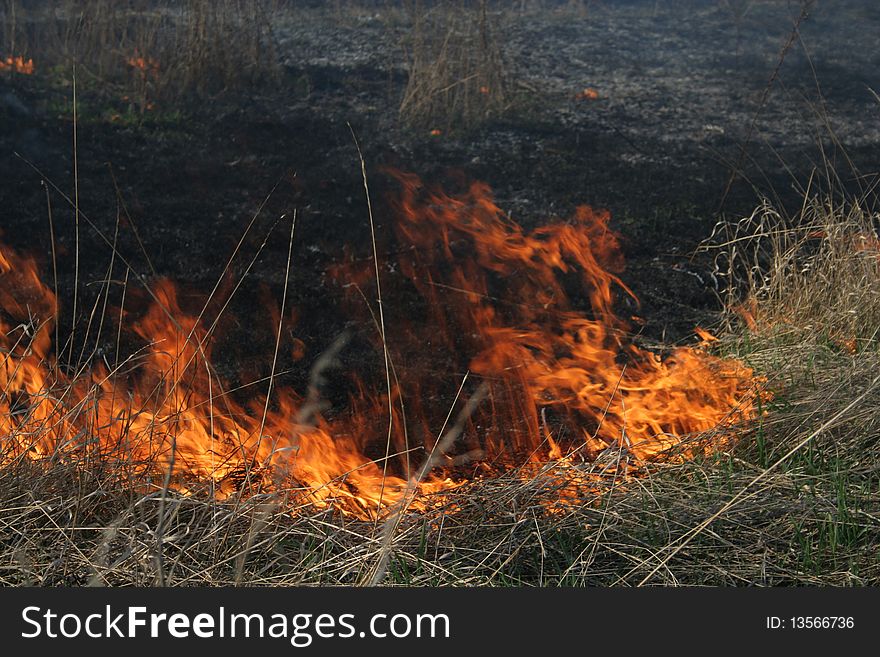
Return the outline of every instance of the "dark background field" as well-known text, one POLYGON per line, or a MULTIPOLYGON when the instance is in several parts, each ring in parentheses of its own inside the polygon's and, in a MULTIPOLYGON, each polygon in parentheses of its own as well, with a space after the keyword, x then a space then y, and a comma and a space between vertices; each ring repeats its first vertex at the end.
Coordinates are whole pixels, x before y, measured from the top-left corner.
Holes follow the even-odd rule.
MULTIPOLYGON (((95 77, 89 63, 80 63, 78 135, 80 209, 110 237, 122 200, 156 272, 200 289, 213 283, 250 217, 279 180, 253 241, 257 245, 279 213, 300 210, 294 302, 307 308, 328 293, 313 273, 340 259, 344 244, 363 251, 367 232, 359 165, 348 123, 362 144, 379 209, 381 234, 384 165, 415 172, 431 184, 470 178, 489 182, 501 206, 526 225, 570 213, 577 203, 609 208, 625 241, 629 282, 642 300, 647 334, 679 341, 718 303, 703 274, 706 263, 689 257, 720 215, 748 214, 763 196, 795 209, 813 170, 822 174, 829 159, 852 188, 870 186, 853 172, 870 170, 880 152, 876 91, 880 84, 873 36, 880 27, 880 11, 869 1, 818 2, 791 41, 800 6, 790 2, 647 2, 501 3, 491 6, 491 29, 501 52, 506 90, 503 110, 449 127, 440 120, 414 127, 399 114, 413 44, 408 41, 413 15, 393 3, 280 3, 269 16, 260 57, 275 57, 280 64, 269 76, 190 94, 188 89, 141 103, 137 72, 124 71, 116 88, 95 77), (595 88, 598 100, 577 99, 584 88, 595 88), (725 194, 734 171, 740 172, 725 194)), ((0 167, 3 240, 46 259, 50 249, 45 196, 38 175, 24 160, 73 198, 72 59, 55 56, 49 69, 41 59, 39 36, 31 36, 26 53, 35 59, 36 76, 1 75, 0 167)), ((74 234, 71 209, 55 199, 62 289, 70 291, 74 234)), ((105 244, 84 227, 81 247, 86 280, 102 276, 108 255, 105 244)), ((271 239, 254 278, 278 285, 283 269, 284 239, 271 239)), ((141 272, 151 273, 131 230, 123 228, 119 238, 141 272)), ((32 2, 31 12, 16 17, 20 26, 47 20, 46 6, 32 2)))

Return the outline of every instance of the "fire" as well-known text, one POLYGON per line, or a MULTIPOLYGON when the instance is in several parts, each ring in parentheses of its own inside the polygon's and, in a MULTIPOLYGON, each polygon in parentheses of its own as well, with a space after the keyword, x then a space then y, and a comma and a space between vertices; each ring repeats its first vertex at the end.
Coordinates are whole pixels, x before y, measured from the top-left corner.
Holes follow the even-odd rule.
POLYGON ((853 247, 853 251, 858 254, 862 254, 869 257, 873 256, 876 260, 880 261, 880 239, 876 235, 863 233, 859 233, 852 237, 853 247))
POLYGON ((599 92, 595 88, 587 87, 582 90, 575 95, 575 99, 580 101, 591 100, 598 100, 600 96, 599 92))
POLYGON ((700 339, 700 346, 708 346, 714 343, 718 342, 719 339, 709 331, 698 326, 694 328, 694 332, 700 339))
POLYGON ((719 359, 691 349, 676 349, 664 358, 635 346, 629 338, 628 325, 611 308, 619 295, 637 300, 618 275, 624 270, 618 237, 609 227, 610 213, 581 205, 568 221, 545 224, 527 232, 496 205, 487 186, 477 182, 458 198, 425 188, 415 176, 395 173, 402 189, 395 226, 400 243, 414 245, 414 250, 400 250, 400 268, 428 302, 432 342, 445 342, 449 352, 464 350, 470 354, 469 370, 489 383, 489 396, 501 409, 474 422, 479 426, 502 426, 514 416, 524 424, 517 432, 508 428, 486 437, 481 447, 492 458, 514 453, 541 460, 551 448, 541 414, 552 415, 557 435, 564 436, 567 453, 576 452, 588 461, 610 446, 622 444, 638 459, 650 458, 693 435, 750 414, 749 390, 753 382, 750 370, 736 361, 719 359), (579 297, 571 298, 568 289, 579 286, 579 297))
POLYGON ((33 59, 28 59, 26 60, 21 56, 10 57, 4 59, 0 59, 0 71, 9 70, 20 74, 31 75, 34 71, 34 66, 33 59))
MULTIPOLYGON (((325 417, 313 385, 304 396, 289 388, 275 388, 270 399, 255 393, 245 401, 231 391, 211 364, 212 339, 206 321, 183 310, 176 287, 166 279, 152 284, 150 308, 126 327, 143 347, 115 367, 100 359, 74 370, 60 367, 52 338, 58 307, 54 293, 41 281, 35 261, 0 247, 0 432, 6 446, 0 462, 21 458, 103 464, 146 487, 169 484, 184 493, 203 491, 220 499, 240 491, 271 491, 286 498, 290 506, 333 507, 362 518, 377 517, 402 502, 422 509, 431 502, 422 494, 448 490, 475 473, 491 474, 505 467, 592 461, 611 448, 626 452, 634 465, 658 456, 692 435, 754 416, 752 371, 736 361, 719 359, 701 350, 678 348, 663 357, 635 346, 612 306, 634 295, 619 276, 623 269, 618 237, 609 227, 609 213, 583 206, 567 221, 554 221, 526 231, 495 204, 487 186, 477 182, 456 197, 425 187, 415 176, 392 172, 402 191, 393 203, 396 262, 390 265, 382 290, 416 293, 412 307, 389 315, 388 350, 394 374, 390 391, 382 383, 358 378, 347 412, 325 417)), ((343 262, 331 273, 352 292, 340 306, 363 314, 363 291, 371 283, 372 263, 343 262)), ((295 337, 286 348, 303 358, 305 344, 295 337)))
POLYGON ((324 506, 334 502, 357 515, 368 516, 400 499, 407 487, 405 479, 384 475, 381 466, 362 455, 363 428, 354 420, 331 426, 322 419, 305 416, 303 400, 289 390, 280 391, 275 401, 278 409, 263 416, 264 400, 256 398, 243 405, 231 400, 210 366, 210 348, 203 323, 181 311, 174 285, 162 280, 154 288, 155 303, 131 329, 148 345, 133 375, 122 374, 132 363, 110 371, 102 362, 94 363, 87 375, 65 377, 50 349, 56 297, 39 279, 34 261, 4 249, 0 254, 0 308, 18 324, 0 320, 0 388, 0 434, 4 437, 6 461, 24 455, 34 459, 63 458, 85 463, 101 459, 120 471, 157 485, 157 478, 171 471, 175 488, 186 491, 206 481, 216 496, 223 498, 246 482, 287 492, 293 504, 324 506))
POLYGON ((753 297, 749 297, 744 302, 737 304, 732 307, 732 311, 738 315, 742 319, 746 326, 751 331, 756 331, 758 327, 758 305, 757 300, 753 297))
POLYGON ((143 57, 136 53, 125 61, 132 68, 138 70, 142 76, 150 75, 157 78, 159 74, 159 62, 152 58, 148 57, 143 57))

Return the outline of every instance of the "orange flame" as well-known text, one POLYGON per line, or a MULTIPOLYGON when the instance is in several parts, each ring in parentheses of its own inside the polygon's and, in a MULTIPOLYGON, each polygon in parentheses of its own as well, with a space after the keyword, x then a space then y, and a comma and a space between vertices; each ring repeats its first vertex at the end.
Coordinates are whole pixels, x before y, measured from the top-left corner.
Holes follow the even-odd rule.
POLYGON ((575 99, 580 101, 589 100, 598 100, 600 96, 599 92, 595 88, 587 87, 575 95, 575 99))
MULTIPOLYGON (((723 360, 689 349, 677 349, 664 359, 636 347, 627 338, 627 324, 611 310, 617 294, 636 298, 616 274, 624 269, 617 235, 608 228, 609 212, 580 206, 569 221, 547 224, 528 232, 508 218, 493 201, 487 185, 476 183, 458 199, 425 188, 415 176, 395 173, 404 190, 397 205, 400 217, 396 225, 399 241, 417 246, 400 260, 400 268, 429 302, 435 343, 443 328, 451 350, 462 344, 462 336, 472 336, 470 370, 490 382, 490 398, 511 400, 504 412, 521 418, 527 427, 523 434, 489 436, 486 447, 489 454, 516 452, 538 455, 546 442, 538 420, 542 409, 553 410, 567 430, 569 449, 579 449, 588 459, 612 445, 625 443, 638 458, 648 458, 680 442, 685 437, 731 421, 733 414, 751 414, 747 391, 752 382, 751 371, 735 361, 723 360), (578 280, 584 299, 570 299, 566 288, 578 280), (455 291, 457 303, 450 305, 439 298, 438 290, 455 291)), ((500 418, 485 418, 484 424, 498 424, 500 418)))
POLYGON ((853 355, 857 353, 858 349, 858 341, 854 338, 842 338, 838 340, 838 344, 848 353, 853 355))
POLYGON ((758 305, 757 300, 753 297, 749 297, 741 303, 735 305, 730 309, 741 318, 750 331, 756 331, 758 327, 758 323, 757 319, 758 313, 758 305))
POLYGON ((863 254, 868 256, 872 256, 880 262, 880 238, 873 234, 863 233, 859 233, 852 237, 854 253, 863 254))
POLYGON ((710 345, 713 343, 718 342, 719 339, 709 331, 698 326, 694 328, 694 332, 700 339, 700 345, 705 347, 710 345))
POLYGON ((142 76, 150 75, 157 78, 159 74, 159 62, 153 58, 147 57, 143 57, 135 53, 135 55, 127 59, 126 62, 129 66, 139 71, 142 76))
POLYGON ((22 56, 11 57, 11 55, 4 60, 0 59, 0 71, 9 70, 21 74, 30 75, 34 73, 34 66, 33 59, 29 59, 25 60, 22 56))
MULTIPOLYGON (((388 289, 413 289, 419 297, 406 312, 420 320, 392 317, 388 342, 394 366, 389 434, 388 390, 359 379, 347 413, 325 419, 312 390, 304 397, 289 389, 275 390, 270 403, 260 395, 239 402, 211 365, 211 338, 201 319, 183 311, 174 284, 162 279, 152 288, 153 304, 130 329, 145 346, 116 369, 97 361, 79 375, 65 374, 51 349, 56 298, 40 280, 34 261, 0 247, 0 433, 9 447, 0 462, 21 458, 103 462, 147 486, 161 486, 170 472, 172 487, 185 492, 205 490, 220 498, 241 490, 271 490, 286 496, 292 506, 334 507, 363 518, 374 517, 415 492, 447 491, 470 472, 491 472, 506 465, 594 459, 607 449, 625 450, 634 462, 655 457, 694 434, 754 416, 752 371, 736 361, 720 359, 699 350, 680 348, 663 357, 637 347, 628 339, 627 324, 611 310, 620 297, 636 298, 617 275, 624 269, 617 236, 608 226, 609 212, 581 206, 567 222, 552 222, 527 231, 496 206, 486 185, 477 182, 457 197, 426 188, 415 176, 391 172, 402 188, 395 205, 394 237, 400 246, 388 289), (462 386, 461 415, 449 445, 436 443, 452 412, 431 400, 447 398, 464 370, 483 383, 478 391, 462 386), (414 477, 420 462, 442 465, 419 482, 414 477), (385 451, 389 438, 395 458, 375 460, 375 453, 385 451), (442 450, 433 462, 424 455, 442 450)), ((337 279, 369 284, 370 264, 342 264, 332 272, 337 279)), ((305 345, 296 338, 290 348, 301 358, 305 345)), ((424 508, 428 501, 420 497, 413 506, 424 508)))

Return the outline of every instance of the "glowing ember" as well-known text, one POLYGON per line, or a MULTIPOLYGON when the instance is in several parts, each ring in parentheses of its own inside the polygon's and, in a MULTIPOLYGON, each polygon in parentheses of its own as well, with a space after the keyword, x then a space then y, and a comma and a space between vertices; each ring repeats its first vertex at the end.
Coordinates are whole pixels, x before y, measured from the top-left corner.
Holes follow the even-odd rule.
MULTIPOLYGON (((476 183, 458 197, 428 189, 413 175, 391 173, 401 186, 394 224, 397 262, 390 265, 382 290, 414 291, 413 307, 389 318, 388 347, 394 371, 390 409, 384 381, 359 380, 347 413, 324 418, 312 389, 305 398, 290 389, 274 389, 270 404, 261 396, 238 402, 211 366, 211 340, 203 322, 181 309, 175 285, 164 279, 152 285, 152 307, 128 328, 145 347, 115 369, 98 360, 74 375, 58 366, 52 342, 57 299, 39 277, 34 261, 0 248, 0 433, 7 448, 1 458, 64 459, 84 464, 100 462, 145 486, 161 486, 167 477, 175 489, 186 492, 205 490, 221 498, 238 491, 269 490, 287 496, 291 505, 332 506, 360 517, 373 517, 402 499, 410 489, 423 493, 447 490, 475 472, 492 473, 509 466, 535 466, 558 459, 558 473, 581 486, 572 463, 592 461, 609 449, 626 452, 632 464, 654 457, 693 434, 754 416, 751 371, 738 362, 716 358, 700 350, 676 349, 664 358, 631 344, 626 323, 611 311, 618 296, 636 298, 618 276, 623 267, 617 236, 608 228, 609 213, 581 206, 568 221, 548 223, 528 232, 497 208, 486 185, 476 183), (432 472, 418 482, 415 476, 433 451, 432 472)), ((342 306, 363 313, 362 291, 371 284, 372 261, 354 261, 339 265, 331 272, 352 294, 342 306)), ((301 358, 306 346, 295 338, 287 347, 301 358)), ((412 506, 424 509, 424 496, 412 506)))
POLYGON ((22 56, 17 56, 15 57, 8 57, 4 60, 0 58, 0 71, 4 71, 7 70, 22 74, 29 75, 33 74, 34 70, 34 64, 32 59, 25 60, 22 56))
POLYGON ((149 74, 154 77, 158 77, 159 73, 159 63, 155 59, 148 57, 141 57, 136 53, 133 57, 129 57, 126 61, 129 66, 139 71, 141 75, 145 76, 149 74))
POLYGON ((575 99, 580 101, 589 100, 596 100, 600 98, 599 92, 595 88, 589 87, 582 90, 575 95, 575 99))
POLYGON ((731 310, 740 317, 750 331, 756 331, 758 327, 757 319, 758 309, 757 302, 754 298, 750 297, 742 303, 735 305, 731 310))

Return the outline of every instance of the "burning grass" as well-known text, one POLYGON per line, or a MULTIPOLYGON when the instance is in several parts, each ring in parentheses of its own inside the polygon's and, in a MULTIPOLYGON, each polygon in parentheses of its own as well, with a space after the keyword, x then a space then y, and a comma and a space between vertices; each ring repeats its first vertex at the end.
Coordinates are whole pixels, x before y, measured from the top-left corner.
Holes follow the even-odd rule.
MULTIPOLYGON (((373 353, 387 354, 387 380, 351 371, 349 408, 327 410, 323 390, 339 342, 317 359, 309 381, 283 381, 279 373, 236 392, 220 375, 211 360, 219 314, 187 306, 171 281, 148 280, 152 302, 136 308, 108 284, 143 282, 134 272, 113 263, 89 319, 77 325, 82 357, 60 336, 57 296, 36 261, 6 249, 0 257, 3 466, 0 470, 0 584, 13 585, 403 584, 408 585, 695 585, 877 584, 880 538, 877 314, 877 218, 861 204, 806 203, 804 215, 788 221, 768 206, 725 230, 719 269, 743 284, 727 301, 749 325, 701 336, 701 347, 653 353, 633 344, 625 317, 635 310, 607 213, 586 207, 529 231, 506 215, 480 183, 450 195, 399 172, 394 218, 381 252, 395 255, 386 262, 352 256, 330 272, 348 294, 336 301, 360 325, 379 324, 375 274, 382 278, 388 326, 374 332, 373 353), (114 359, 97 349, 101 334, 128 335, 132 350, 114 359), (764 376, 774 395, 756 397, 754 387, 764 376), (396 298, 419 300, 395 311, 396 298)), ((128 42, 114 58, 151 98, 167 64, 128 42)), ((280 310, 269 310, 280 348, 303 353, 301 341, 286 342, 285 289, 280 310)))
POLYGON ((640 585, 870 585, 880 581, 877 558, 877 474, 876 413, 880 390, 872 388, 867 363, 852 363, 822 370, 825 379, 791 388, 791 405, 772 409, 764 424, 745 433, 737 448, 678 463, 656 463, 626 485, 615 472, 618 455, 609 453, 605 462, 581 467, 593 477, 588 492, 560 513, 547 513, 548 503, 559 500, 561 485, 553 464, 524 478, 516 469, 492 478, 480 478, 444 496, 444 503, 399 519, 389 544, 383 540, 388 526, 341 516, 326 508, 292 516, 276 495, 263 495, 223 502, 174 492, 146 494, 98 467, 86 469, 62 462, 47 470, 28 460, 0 470, 4 567, 0 576, 3 585, 332 585, 376 582, 376 567, 384 562, 378 582, 395 585, 519 586, 640 585), (766 472, 775 460, 823 425, 828 429, 776 469, 766 472), (846 409, 852 397, 838 386, 841 379, 870 393, 856 409, 846 409), (747 491, 734 506, 724 509, 739 491, 747 491))
MULTIPOLYGON (((5 529, 19 581, 53 582, 36 561, 41 534, 17 529, 64 506, 76 519, 76 563, 65 564, 59 583, 256 583, 278 577, 275 565, 291 566, 287 551, 307 533, 317 550, 342 553, 297 572, 297 582, 379 582, 399 579, 412 565, 401 547, 417 532, 430 537, 436 553, 428 569, 426 552, 415 559, 432 581, 487 582, 535 548, 524 541, 499 564, 490 552, 478 564, 444 564, 475 524, 518 536, 522 522, 534 522, 539 545, 547 528, 603 530, 609 504, 643 491, 654 472, 732 447, 735 430, 758 413, 755 380, 749 367, 698 349, 680 348, 662 356, 635 347, 612 305, 633 295, 619 276, 623 265, 607 213, 582 206, 568 221, 555 220, 527 232, 496 206, 487 187, 477 182, 455 196, 427 186, 412 175, 391 172, 401 189, 392 203, 397 277, 385 276, 386 290, 414 289, 421 301, 405 312, 415 316, 409 324, 398 313, 379 315, 368 301, 372 274, 380 275, 372 259, 341 262, 332 273, 351 294, 340 305, 366 322, 384 316, 375 344, 389 368, 385 387, 351 372, 355 385, 346 413, 322 413, 323 366, 318 358, 306 393, 271 383, 267 394, 235 395, 213 367, 211 355, 218 316, 184 310, 170 281, 158 279, 146 287, 152 303, 139 311, 109 302, 109 285, 84 331, 98 342, 102 330, 131 333, 139 347, 111 365, 107 358, 71 357, 71 348, 53 343, 59 309, 55 293, 42 282, 34 261, 4 248, 0 263, 3 348, 2 373, 3 480, 11 518, 25 514, 5 529), (458 391, 448 408, 429 408, 424 400, 443 398, 442 386, 459 378, 458 391), (419 366, 404 367, 427 343, 434 355, 419 366), (285 557, 262 561, 277 549, 285 557), (486 563, 497 569, 487 580, 486 563)), ((280 310, 270 313, 278 323, 276 354, 281 345, 286 287, 280 310)), ((302 560, 316 559, 312 548, 303 548, 302 560)))
MULTIPOLYGON (((628 337, 628 325, 611 310, 617 292, 635 298, 615 272, 623 269, 616 236, 608 226, 609 214, 582 206, 568 222, 551 222, 528 233, 496 207, 487 186, 477 183, 458 197, 427 188, 414 176, 394 173, 402 189, 396 204, 397 286, 412 286, 422 299, 406 312, 424 315, 407 324, 398 317, 387 346, 384 319, 376 349, 384 351, 389 374, 384 389, 355 372, 349 412, 328 418, 319 412, 321 391, 313 384, 306 395, 270 384, 268 394, 237 398, 214 369, 211 356, 217 319, 183 310, 174 284, 162 279, 149 285, 150 306, 138 315, 123 304, 109 315, 134 318, 128 327, 121 320, 115 331, 132 333, 142 347, 114 364, 81 357, 65 365, 51 342, 59 304, 53 291, 41 281, 34 262, 5 249, 0 257, 3 311, 2 430, 7 439, 5 460, 100 462, 149 488, 157 486, 187 492, 207 491, 214 498, 270 492, 284 496, 288 507, 332 507, 361 518, 380 517, 402 505, 426 509, 425 495, 458 487, 469 470, 492 476, 511 467, 537 468, 548 461, 592 463, 611 450, 625 453, 624 462, 635 471, 699 433, 749 420, 755 415, 753 373, 735 360, 717 358, 697 349, 679 348, 663 357, 636 347, 628 337), (467 370, 446 415, 425 405, 424 399, 439 399, 459 368, 467 370), (428 343, 437 356, 418 366, 401 367, 428 343), (578 298, 568 296, 571 286, 579 287, 578 298)), ((350 313, 360 310, 374 265, 362 259, 361 265, 340 264, 332 275, 347 283, 350 313)), ((275 354, 281 346, 282 303, 275 354)))
POLYGON ((11 57, 11 56, 4 59, 0 59, 0 72, 6 72, 30 75, 34 73, 34 65, 33 60, 29 58, 27 59, 21 56, 11 57))
MULTIPOLYGON (((139 347, 113 364, 83 358, 71 369, 52 340, 57 302, 32 260, 4 249, 2 262, 4 467, 0 469, 5 584, 217 585, 228 584, 584 585, 693 584, 876 584, 880 509, 878 494, 878 355, 869 299, 860 298, 877 255, 862 248, 875 220, 870 213, 811 203, 789 232, 763 222, 756 238, 764 250, 746 260, 749 272, 752 323, 741 332, 714 336, 701 329, 702 346, 659 355, 636 348, 613 308, 633 297, 620 276, 622 263, 607 213, 584 207, 571 218, 524 230, 494 204, 489 189, 477 182, 452 195, 426 185, 412 175, 390 172, 399 187, 394 199, 393 244, 383 243, 396 258, 380 276, 387 299, 413 289, 422 301, 399 314, 386 307, 387 333, 376 330, 375 351, 388 347, 389 380, 360 380, 347 412, 325 413, 326 368, 344 341, 317 360, 305 394, 279 385, 262 395, 236 396, 210 364, 215 317, 184 309, 169 281, 152 282, 152 304, 142 310, 105 303, 107 331, 131 331, 139 347), (434 410, 426 405, 461 368, 469 372, 449 405, 434 410), (814 340, 817 325, 831 332, 858 327, 858 354, 836 340, 814 340), (756 396, 752 369, 765 375, 773 395, 756 396), (785 316, 788 329, 780 334, 766 318, 785 316), (829 308, 801 305, 824 293, 829 308), (412 359, 429 342, 435 358, 412 359), (833 323, 852 312, 863 313, 855 323, 833 323)), ((379 317, 369 302, 376 271, 373 260, 351 257, 340 262, 330 275, 346 284, 338 306, 362 323, 379 317)), ((748 242, 742 232, 723 246, 742 255, 748 242)), ((779 218, 766 207, 738 227, 779 218)), ((269 315, 283 327, 284 303, 269 315)))

